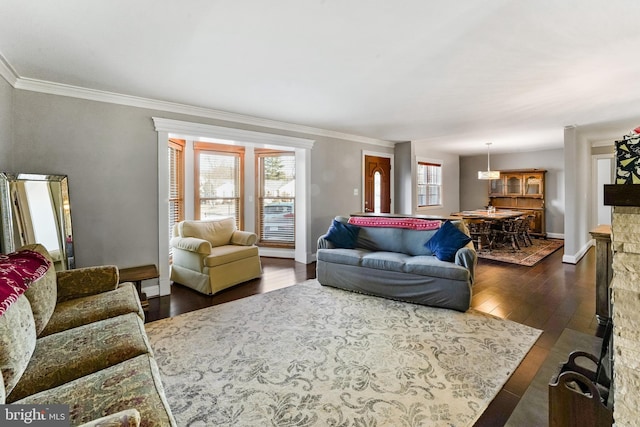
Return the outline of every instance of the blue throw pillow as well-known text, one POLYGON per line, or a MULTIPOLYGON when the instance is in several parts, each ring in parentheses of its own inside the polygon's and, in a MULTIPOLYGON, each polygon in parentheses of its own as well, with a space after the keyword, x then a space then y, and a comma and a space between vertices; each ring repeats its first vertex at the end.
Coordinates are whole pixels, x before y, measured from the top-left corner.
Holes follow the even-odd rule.
POLYGON ((471 241, 471 238, 462 232, 454 225, 450 221, 446 221, 436 233, 425 243, 425 247, 432 251, 439 260, 443 261, 454 262, 456 252, 461 248, 471 241))
POLYGON ((334 219, 325 237, 328 240, 332 242, 335 247, 340 248, 355 248, 360 227, 340 222, 334 219))

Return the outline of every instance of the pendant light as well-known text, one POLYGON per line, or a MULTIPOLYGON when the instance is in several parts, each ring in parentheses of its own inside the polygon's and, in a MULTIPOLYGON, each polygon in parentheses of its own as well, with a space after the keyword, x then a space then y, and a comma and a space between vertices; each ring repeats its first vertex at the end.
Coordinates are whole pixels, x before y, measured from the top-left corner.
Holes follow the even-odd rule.
POLYGON ((499 179, 500 177, 500 172, 498 171, 491 171, 490 166, 490 146, 492 143, 488 142, 490 143, 486 143, 488 152, 487 157, 487 171, 478 171, 478 179, 481 180, 492 180, 499 179))

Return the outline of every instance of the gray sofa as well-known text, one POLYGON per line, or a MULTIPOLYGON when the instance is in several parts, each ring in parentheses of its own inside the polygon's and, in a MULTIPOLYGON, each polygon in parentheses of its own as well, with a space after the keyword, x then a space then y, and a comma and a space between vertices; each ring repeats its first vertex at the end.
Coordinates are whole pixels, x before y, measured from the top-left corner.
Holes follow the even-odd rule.
MULTIPOLYGON (((470 307, 477 255, 471 241, 455 252, 454 262, 443 261, 437 258, 429 248, 425 247, 425 243, 435 235, 438 230, 417 230, 400 228, 372 227, 360 227, 353 248, 338 248, 329 238, 328 233, 320 237, 317 244, 317 278, 320 284, 357 292, 425 305, 465 311, 470 307)), ((454 226, 468 236, 468 231, 463 221, 450 221, 454 226)), ((347 224, 348 218, 339 216, 334 219, 341 224, 347 224)))

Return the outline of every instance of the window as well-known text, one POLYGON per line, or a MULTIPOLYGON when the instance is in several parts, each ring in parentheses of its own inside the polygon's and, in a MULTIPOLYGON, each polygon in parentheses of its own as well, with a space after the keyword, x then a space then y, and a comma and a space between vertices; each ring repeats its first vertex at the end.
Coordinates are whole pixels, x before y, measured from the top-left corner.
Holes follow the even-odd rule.
POLYGON ((418 207, 425 207, 438 206, 442 205, 442 167, 441 163, 431 162, 419 161, 417 171, 417 191, 418 207))
MULTIPOLYGON (((169 195, 169 236, 172 236, 172 231, 175 224, 184 219, 184 181, 184 152, 185 140, 170 139, 168 145, 169 195)), ((170 257, 172 254, 171 247, 170 249, 170 257)))
POLYGON ((258 177, 257 195, 258 203, 257 228, 259 237, 259 243, 264 246, 294 247, 295 239, 295 152, 283 152, 268 150, 256 150, 258 177))
POLYGON ((244 150, 240 147, 227 146, 207 143, 196 143, 195 148, 195 170, 196 180, 195 201, 195 219, 204 219, 225 216, 235 218, 237 228, 242 230, 242 167, 244 150))

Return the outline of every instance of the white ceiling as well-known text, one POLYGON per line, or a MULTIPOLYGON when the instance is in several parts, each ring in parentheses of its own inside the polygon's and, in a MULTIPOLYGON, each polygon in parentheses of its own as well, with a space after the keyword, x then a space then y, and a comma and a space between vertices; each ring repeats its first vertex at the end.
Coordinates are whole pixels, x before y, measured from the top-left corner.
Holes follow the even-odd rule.
POLYGON ((391 141, 421 141, 452 152, 471 154, 486 152, 485 142, 493 142, 492 152, 562 147, 564 126, 593 124, 631 118, 640 118, 640 0, 438 0, 216 0, 57 0, 0 0, 0 53, 19 79, 50 82, 225 111, 391 141))

